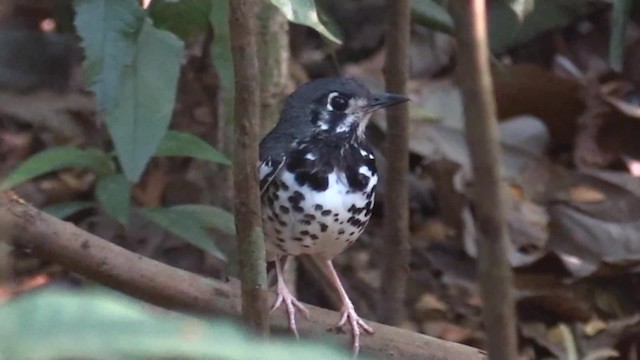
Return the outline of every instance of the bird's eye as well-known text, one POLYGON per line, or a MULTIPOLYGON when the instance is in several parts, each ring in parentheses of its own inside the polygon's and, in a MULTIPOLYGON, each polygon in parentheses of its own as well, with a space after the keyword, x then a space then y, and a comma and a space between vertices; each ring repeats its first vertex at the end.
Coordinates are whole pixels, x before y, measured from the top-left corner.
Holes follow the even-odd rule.
POLYGON ((329 102, 330 108, 334 111, 341 111, 341 112, 345 111, 348 107, 348 99, 340 95, 335 95, 330 98, 329 102))

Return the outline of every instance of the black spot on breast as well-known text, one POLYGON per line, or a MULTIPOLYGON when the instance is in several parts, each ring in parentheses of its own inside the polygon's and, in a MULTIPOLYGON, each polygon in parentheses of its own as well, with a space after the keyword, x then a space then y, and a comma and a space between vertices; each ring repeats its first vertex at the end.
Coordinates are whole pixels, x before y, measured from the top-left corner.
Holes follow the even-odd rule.
POLYGON ((314 207, 315 211, 319 211, 323 210, 323 206, 319 204, 316 204, 314 207))
POLYGON ((309 236, 310 234, 310 232, 306 230, 304 230, 300 232, 300 235, 305 236, 309 236))
POLYGON ((339 217, 338 219, 337 217, 333 219, 335 221, 333 222, 337 222, 335 223, 339 222, 339 217))
POLYGON ((293 240, 295 241, 302 242, 303 240, 303 238, 301 237, 294 237, 293 240))
POLYGON ((308 226, 311 225, 311 221, 306 219, 303 219, 299 220, 299 222, 300 224, 308 226))
POLYGON ((338 231, 339 236, 340 235, 343 235, 345 232, 346 231, 342 228, 341 227, 338 231))
POLYGON ((276 192, 275 191, 272 195, 272 197, 274 201, 278 201, 279 199, 279 194, 276 192))
POLYGON ((328 229, 328 225, 325 223, 321 222, 317 223, 319 224, 321 232, 326 232, 328 229))
POLYGON ((290 190, 289 186, 285 183, 283 182, 279 182, 280 184, 281 189, 284 191, 288 191, 290 190))
POLYGON ((282 244, 278 243, 275 244, 277 248, 281 251, 286 253, 287 252, 285 248, 282 244))
POLYGON ((301 245, 306 248, 310 248, 311 246, 307 244, 303 244, 305 245, 301 245))
POLYGON ((319 191, 326 191, 328 187, 328 177, 324 174, 317 172, 300 171, 295 174, 295 181, 301 186, 309 186, 312 190, 319 191))
POLYGON ((293 211, 297 212, 298 213, 304 213, 304 208, 298 205, 293 205, 292 207, 293 211))
POLYGON ((303 201, 305 198, 304 194, 302 194, 299 190, 298 192, 297 190, 293 192, 292 196, 297 199, 299 199, 299 202, 303 201))
POLYGON ((279 208, 280 211, 284 214, 288 214, 290 212, 289 208, 283 205, 282 204, 279 208))
POLYGON ((280 189, 280 186, 278 181, 273 181, 271 185, 270 186, 273 192, 273 193, 277 193, 280 189))
POLYGON ((331 210, 327 209, 328 210, 323 210, 321 213, 322 216, 330 216, 332 212, 331 210))
POLYGON ((367 188, 369 181, 369 176, 360 173, 357 168, 349 168, 345 171, 345 175, 351 192, 352 191, 363 191, 367 188))
POLYGON ((316 220, 316 216, 312 214, 305 214, 304 217, 305 219, 313 221, 316 220))
POLYGON ((274 228, 275 233, 278 235, 282 235, 282 230, 279 228, 274 228))
POLYGON ((313 240, 318 240, 319 238, 319 236, 315 234, 310 234, 310 238, 313 240))
POLYGON ((277 237, 277 239, 278 241, 283 243, 286 242, 284 238, 280 237, 277 237))
POLYGON ((286 222, 282 220, 278 220, 278 224, 282 227, 286 227, 287 225, 287 223, 286 222))
POLYGON ((355 235, 355 231, 353 231, 349 233, 349 236, 351 236, 355 235))
POLYGON ((275 218, 270 214, 268 216, 267 214, 267 219, 271 222, 275 222, 275 218))

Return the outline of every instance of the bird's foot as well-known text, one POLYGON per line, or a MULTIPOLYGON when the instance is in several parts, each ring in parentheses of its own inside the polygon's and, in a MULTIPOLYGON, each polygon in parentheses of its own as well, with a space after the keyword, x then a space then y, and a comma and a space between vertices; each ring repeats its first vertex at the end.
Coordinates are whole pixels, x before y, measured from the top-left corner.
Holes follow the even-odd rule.
POLYGON ((358 316, 354 309, 353 305, 349 304, 343 308, 341 318, 337 326, 340 327, 344 326, 348 321, 350 325, 352 330, 352 345, 354 356, 358 354, 360 346, 359 338, 361 333, 373 334, 374 330, 362 319, 358 316))
POLYGON ((289 326, 290 330, 294 333, 298 340, 299 336, 296 325, 295 315, 296 311, 301 311, 308 320, 309 316, 309 313, 302 303, 297 300, 291 293, 286 286, 280 286, 279 284, 277 291, 277 298, 274 304, 271 309, 271 312, 275 311, 280 305, 284 303, 288 315, 289 321, 289 326))

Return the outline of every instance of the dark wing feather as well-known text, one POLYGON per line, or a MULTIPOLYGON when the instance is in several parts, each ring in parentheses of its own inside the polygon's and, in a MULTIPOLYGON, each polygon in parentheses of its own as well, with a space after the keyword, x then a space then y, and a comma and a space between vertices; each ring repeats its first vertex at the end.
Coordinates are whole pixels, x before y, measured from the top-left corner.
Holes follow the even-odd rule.
POLYGON ((271 156, 262 161, 259 166, 259 172, 260 190, 261 196, 270 183, 271 183, 278 173, 282 170, 285 163, 286 158, 283 156, 279 157, 271 156))

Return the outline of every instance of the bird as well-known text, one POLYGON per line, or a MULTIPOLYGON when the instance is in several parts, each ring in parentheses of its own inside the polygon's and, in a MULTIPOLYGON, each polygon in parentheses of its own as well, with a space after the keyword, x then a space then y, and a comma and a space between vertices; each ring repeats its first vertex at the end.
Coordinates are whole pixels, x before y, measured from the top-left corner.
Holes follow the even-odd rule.
POLYGON ((378 179, 374 154, 365 137, 365 129, 374 111, 410 100, 405 95, 389 93, 374 94, 356 78, 338 76, 313 80, 298 87, 285 101, 277 125, 260 141, 258 171, 263 225, 267 261, 275 261, 277 297, 271 312, 283 305, 288 315, 290 329, 297 338, 296 311, 309 318, 308 310, 291 294, 283 278, 283 270, 289 256, 308 255, 318 259, 338 293, 342 303, 341 318, 337 326, 351 325, 353 351, 358 354, 360 333, 373 333, 373 329, 359 317, 334 268, 332 259, 354 243, 362 233, 371 216, 378 179))

